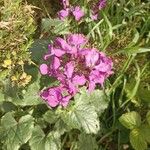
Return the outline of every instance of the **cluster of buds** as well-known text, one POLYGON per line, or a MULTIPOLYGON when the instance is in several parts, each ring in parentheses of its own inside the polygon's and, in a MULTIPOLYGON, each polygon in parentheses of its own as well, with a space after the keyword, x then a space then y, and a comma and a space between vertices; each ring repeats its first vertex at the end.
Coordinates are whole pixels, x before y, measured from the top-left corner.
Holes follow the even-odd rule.
POLYGON ((86 86, 89 92, 93 91, 99 83, 103 88, 104 81, 114 72, 112 72, 112 68, 113 64, 110 58, 106 57, 106 55, 95 48, 89 48, 85 47, 88 41, 82 34, 70 34, 64 39, 59 37, 54 40, 53 44, 50 44, 49 47, 48 53, 44 55, 44 60, 45 60, 49 63, 44 63, 40 65, 40 71, 42 75, 46 75, 54 77, 59 81, 60 85, 56 87, 50 87, 42 91, 40 95, 51 107, 55 107, 59 105, 66 107, 68 104, 70 100, 75 94, 79 92, 79 88, 83 86, 86 86))

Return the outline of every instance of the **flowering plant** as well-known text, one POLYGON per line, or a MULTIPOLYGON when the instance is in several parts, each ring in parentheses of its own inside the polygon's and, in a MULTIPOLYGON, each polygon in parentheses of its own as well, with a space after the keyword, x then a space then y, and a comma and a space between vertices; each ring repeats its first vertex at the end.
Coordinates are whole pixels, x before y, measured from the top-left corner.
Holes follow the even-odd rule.
POLYGON ((88 39, 81 34, 72 34, 67 36, 65 40, 64 39, 59 37, 54 40, 54 43, 49 45, 49 49, 47 54, 45 56, 44 54, 44 59, 49 62, 46 64, 41 64, 40 68, 41 74, 55 77, 59 82, 60 84, 59 86, 54 88, 52 87, 48 88, 41 92, 41 97, 52 107, 54 107, 58 105, 67 106, 67 103, 68 105, 70 99, 79 91, 79 87, 83 86, 87 87, 89 92, 91 92, 95 89, 97 84, 101 85, 103 87, 104 82, 113 72, 112 73, 112 68, 113 64, 110 58, 106 57, 106 56, 103 52, 99 52, 96 48, 90 48, 86 47, 86 45, 88 41, 88 39), (66 93, 65 95, 62 93, 66 93))

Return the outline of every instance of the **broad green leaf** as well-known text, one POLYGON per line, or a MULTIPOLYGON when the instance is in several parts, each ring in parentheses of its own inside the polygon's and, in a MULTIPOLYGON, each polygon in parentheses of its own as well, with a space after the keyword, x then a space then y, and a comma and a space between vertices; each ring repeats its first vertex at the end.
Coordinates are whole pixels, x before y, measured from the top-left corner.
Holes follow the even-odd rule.
POLYGON ((150 103, 150 90, 149 89, 144 87, 144 85, 140 85, 137 93, 139 99, 143 101, 144 102, 150 103))
POLYGON ((3 94, 2 90, 0 90, 0 103, 4 101, 4 92, 3 94))
POLYGON ((140 128, 141 133, 142 133, 145 140, 146 141, 149 143, 150 143, 150 126, 146 124, 144 126, 143 124, 140 128))
POLYGON ((84 134, 80 134, 79 136, 78 149, 79 150, 97 150, 98 149, 98 145, 97 145, 95 137, 94 137, 91 135, 84 134))
POLYGON ((77 95, 76 94, 75 99, 78 99, 78 101, 82 101, 81 102, 86 104, 89 105, 93 105, 96 111, 100 114, 104 112, 104 111, 108 106, 109 101, 108 100, 105 93, 103 92, 105 91, 99 90, 94 90, 94 91, 90 93, 84 88, 82 88, 80 92, 81 94, 82 95, 77 95))
POLYGON ((47 135, 45 135, 41 128, 38 126, 36 126, 33 131, 32 137, 29 142, 29 144, 31 148, 31 150, 61 150, 61 146, 60 135, 57 131, 53 131, 51 132, 47 135))
POLYGON ((52 124, 56 122, 58 118, 54 111, 52 110, 48 110, 43 116, 44 120, 47 121, 47 122, 52 124))
POLYGON ((82 98, 84 97, 81 92, 81 94, 78 94, 78 96, 75 96, 74 104, 64 110, 61 110, 58 112, 61 117, 63 120, 68 126, 68 127, 78 129, 82 131, 83 130, 86 134, 92 133, 96 134, 99 131, 100 127, 97 111, 96 112, 95 105, 94 107, 92 102, 91 104, 88 100, 87 103, 85 99, 82 98))
POLYGON ((119 120, 123 126, 124 126, 129 129, 133 129, 140 126, 141 124, 141 118, 139 114, 137 112, 133 111, 132 112, 126 113, 122 115, 119 119, 119 120))
POLYGON ((140 129, 134 128, 136 129, 131 130, 130 135, 130 142, 132 146, 135 150, 146 150, 147 148, 147 144, 142 133, 141 133, 140 129))
POLYGON ((149 110, 146 116, 147 121, 150 126, 150 112, 149 110))
POLYGON ((36 39, 33 44, 32 44, 30 49, 31 53, 32 60, 37 63, 39 64, 44 60, 42 59, 44 54, 48 51, 48 44, 51 42, 47 39, 36 39))
POLYGON ((9 112, 3 116, 1 120, 1 124, 3 132, 0 133, 3 133, 3 139, 2 139, 7 150, 18 150, 21 145, 26 143, 31 137, 32 133, 32 131, 34 127, 33 117, 29 115, 24 116, 19 119, 19 121, 16 121, 14 118, 12 113, 10 112, 9 112))
POLYGON ((62 35, 70 33, 69 32, 69 25, 67 21, 62 21, 58 19, 55 19, 46 18, 42 19, 42 30, 43 30, 47 32, 49 32, 54 31, 52 33, 56 34, 57 35, 62 35))
POLYGON ((22 93, 23 98, 19 99, 21 98, 16 98, 13 100, 12 101, 14 104, 23 106, 36 105, 41 104, 42 102, 40 98, 38 93, 39 93, 40 86, 39 85, 38 81, 35 82, 30 85, 29 86, 26 91, 24 91, 23 95, 22 93))

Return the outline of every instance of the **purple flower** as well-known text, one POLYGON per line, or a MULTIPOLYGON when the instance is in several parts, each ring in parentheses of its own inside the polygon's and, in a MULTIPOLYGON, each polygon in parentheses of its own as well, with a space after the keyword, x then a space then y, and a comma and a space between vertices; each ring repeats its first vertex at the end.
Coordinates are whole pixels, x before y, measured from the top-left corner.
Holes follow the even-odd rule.
POLYGON ((80 19, 84 16, 84 12, 81 10, 80 6, 76 6, 72 8, 72 13, 74 16, 76 21, 80 21, 80 19))
POLYGON ((64 106, 62 107, 66 107, 68 105, 69 101, 71 98, 71 97, 72 96, 68 95, 63 96, 64 89, 61 87, 52 87, 54 88, 49 88, 41 92, 41 96, 40 94, 41 98, 42 98, 47 102, 50 107, 55 107, 59 105, 64 106))
POLYGON ((63 6, 64 9, 67 9, 65 8, 69 7, 69 0, 61 0, 61 2, 63 6))
POLYGON ((89 76, 89 89, 88 87, 89 92, 91 92, 95 89, 96 85, 96 84, 100 84, 102 87, 105 79, 105 78, 104 74, 96 70, 92 70, 89 76))
POLYGON ((98 4, 98 8, 99 10, 103 9, 106 5, 106 0, 99 0, 98 4))
POLYGON ((69 9, 67 8, 65 9, 60 10, 57 14, 58 14, 58 18, 61 20, 63 20, 69 16, 69 9))
POLYGON ((99 52, 98 54, 97 49, 89 49, 85 57, 86 62, 86 66, 90 67, 94 67, 97 62, 99 59, 99 52))
POLYGON ((64 72, 67 77, 67 78, 71 78, 73 74, 75 66, 75 64, 72 60, 71 62, 68 62, 65 66, 65 71, 64 72))
POLYGON ((81 46, 86 44, 88 40, 85 38, 86 37, 81 34, 72 34, 67 36, 67 41, 69 45, 74 46, 81 46))
POLYGON ((93 20, 97 20, 98 18, 98 13, 94 13, 96 14, 92 13, 91 16, 92 21, 93 20))
POLYGON ((87 86, 89 92, 93 91, 96 87, 98 85, 102 86, 103 88, 104 81, 113 73, 112 70, 113 64, 110 58, 108 58, 105 54, 105 53, 100 52, 95 48, 83 48, 88 41, 82 34, 70 34, 64 39, 59 37, 54 40, 53 44, 50 44, 49 47, 48 53, 44 56, 45 60, 49 62, 50 63, 44 64, 43 63, 40 67, 41 74, 55 77, 59 82, 59 86, 57 87, 52 87, 42 91, 40 96, 52 107, 55 107, 59 105, 65 107, 68 105, 69 101, 75 94, 79 92, 79 88, 83 86, 87 86), (68 93, 66 94, 63 93, 68 93))

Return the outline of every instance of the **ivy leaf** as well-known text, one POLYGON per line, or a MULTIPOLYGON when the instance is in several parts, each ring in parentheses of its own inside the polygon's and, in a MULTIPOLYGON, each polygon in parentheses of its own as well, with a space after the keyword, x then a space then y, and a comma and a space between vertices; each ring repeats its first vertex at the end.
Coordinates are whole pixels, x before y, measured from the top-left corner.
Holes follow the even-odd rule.
POLYGON ((60 150, 61 148, 60 134, 56 131, 53 131, 51 132, 47 135, 45 135, 41 128, 38 126, 36 126, 33 131, 32 137, 29 142, 29 144, 31 148, 31 150, 60 150))
POLYGON ((122 115, 119 119, 119 120, 123 126, 124 126, 129 129, 133 129, 140 126, 141 124, 141 118, 139 114, 137 112, 133 111, 132 112, 126 113, 122 115))
POLYGON ((147 143, 144 138, 143 134, 142 134, 140 129, 137 128, 133 129, 130 133, 130 142, 132 146, 135 150, 146 150, 147 148, 147 143))
POLYGON ((85 133, 89 134, 92 133, 96 134, 99 131, 100 127, 97 111, 96 112, 95 108, 92 103, 85 103, 83 97, 84 99, 84 94, 83 96, 81 92, 81 94, 77 94, 79 95, 74 98, 75 99, 74 102, 75 103, 74 105, 70 105, 67 109, 59 111, 59 114, 64 122, 71 128, 78 129, 82 131, 82 129, 85 133))
MULTIPOLYGON (((18 150, 21 145, 26 143, 31 137, 32 133, 32 131, 34 127, 33 117, 29 115, 24 116, 19 119, 19 121, 16 121, 13 116, 13 113, 11 112, 9 112, 3 116, 1 120, 1 127, 2 131, 1 134, 3 134, 3 139, 2 139, 7 150, 18 150)), ((2 136, 2 135, 0 136, 1 138, 2 136)))
POLYGON ((146 116, 147 121, 150 126, 150 112, 149 110, 146 116))
POLYGON ((91 135, 84 134, 80 134, 79 136, 78 149, 81 150, 97 150, 98 148, 96 141, 96 139, 91 135))

